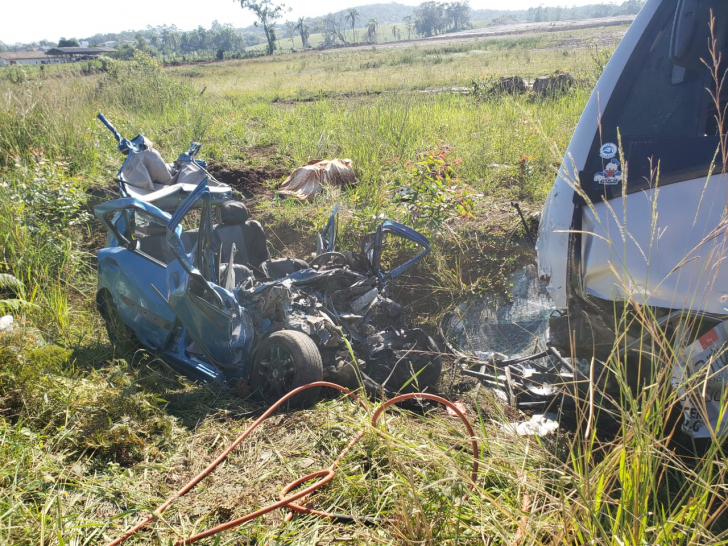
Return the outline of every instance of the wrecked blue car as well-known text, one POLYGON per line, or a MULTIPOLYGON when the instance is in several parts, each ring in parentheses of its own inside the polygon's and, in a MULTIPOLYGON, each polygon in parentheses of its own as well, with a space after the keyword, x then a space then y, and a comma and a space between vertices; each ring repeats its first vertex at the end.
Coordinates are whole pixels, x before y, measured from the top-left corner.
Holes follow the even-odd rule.
MULTIPOLYGON (((302 384, 324 379, 355 388, 363 384, 369 392, 383 393, 431 388, 440 376, 441 366, 436 345, 422 330, 409 328, 403 322, 401 306, 391 299, 392 281, 428 254, 430 246, 426 237, 394 221, 383 221, 373 233, 365 235, 357 252, 336 251, 337 213, 336 206, 318 241, 315 256, 310 262, 289 258, 271 259, 261 223, 250 219, 244 204, 235 201, 217 202, 204 179, 172 214, 138 198, 125 197, 95 206, 95 214, 108 232, 107 246, 99 251, 97 304, 113 343, 130 337, 185 374, 207 381, 217 381, 236 387, 241 394, 255 394, 270 402, 302 384), (388 271, 381 266, 383 244, 388 237, 405 238, 417 250, 412 257, 388 271)), ((311 404, 319 394, 310 388, 293 401, 297 405, 311 404)))

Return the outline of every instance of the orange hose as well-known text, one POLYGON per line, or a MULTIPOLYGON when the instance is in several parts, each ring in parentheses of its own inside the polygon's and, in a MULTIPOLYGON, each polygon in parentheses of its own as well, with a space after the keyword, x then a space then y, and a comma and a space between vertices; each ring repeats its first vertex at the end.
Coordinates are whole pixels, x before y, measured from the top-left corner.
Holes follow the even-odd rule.
MULTIPOLYGON (((364 436, 366 430, 362 430, 349 442, 329 468, 315 472, 297 479, 283 487, 278 501, 246 515, 176 542, 175 546, 186 545, 235 527, 279 508, 287 507, 296 512, 308 513, 334 519, 337 515, 315 510, 299 505, 295 501, 306 497, 333 479, 335 475, 335 468, 352 447, 364 436), (289 494, 292 490, 315 478, 320 478, 317 482, 294 494, 289 494)), ((259 425, 286 401, 300 392, 312 387, 326 387, 335 389, 353 398, 366 409, 364 403, 348 389, 332 382, 318 381, 300 387, 291 391, 276 402, 257 419, 211 463, 188 483, 155 510, 152 514, 128 530, 106 546, 117 546, 133 535, 165 511, 173 501, 186 494, 211 472, 219 464, 259 425)), ((410 399, 428 399, 444 405, 452 409, 465 425, 471 439, 474 459, 471 477, 472 483, 468 486, 471 490, 476 480, 478 467, 478 446, 472 426, 465 415, 452 403, 438 396, 425 393, 410 393, 397 396, 387 401, 378 408, 372 417, 371 423, 375 428, 380 415, 384 410, 393 404, 410 399)))

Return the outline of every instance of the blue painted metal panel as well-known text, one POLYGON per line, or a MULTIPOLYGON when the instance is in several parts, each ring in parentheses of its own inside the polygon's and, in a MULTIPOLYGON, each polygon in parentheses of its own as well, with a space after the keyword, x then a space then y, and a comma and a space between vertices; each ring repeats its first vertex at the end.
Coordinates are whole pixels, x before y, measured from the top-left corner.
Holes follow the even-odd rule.
POLYGON ((166 347, 170 332, 175 321, 175 315, 153 287, 163 293, 167 292, 165 266, 123 247, 101 248, 98 257, 98 289, 108 289, 124 323, 134 331, 140 342, 152 349, 162 349, 166 347))

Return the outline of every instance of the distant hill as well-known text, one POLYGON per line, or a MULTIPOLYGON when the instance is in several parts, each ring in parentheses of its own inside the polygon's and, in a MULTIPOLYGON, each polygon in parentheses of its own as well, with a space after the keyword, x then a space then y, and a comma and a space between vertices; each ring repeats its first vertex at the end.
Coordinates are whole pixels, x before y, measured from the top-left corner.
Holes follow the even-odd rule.
MULTIPOLYGON (((644 3, 644 0, 625 0, 620 4, 611 4, 597 3, 580 6, 567 7, 534 7, 527 10, 481 9, 471 9, 470 16, 470 21, 490 21, 502 18, 515 19, 523 21, 556 21, 568 19, 581 19, 614 15, 636 14, 644 3)), ((357 28, 364 28, 369 19, 375 18, 382 24, 389 24, 400 23, 404 17, 413 15, 417 6, 411 6, 392 2, 380 4, 371 4, 355 7, 359 15, 356 25, 357 28)), ((322 18, 329 14, 322 13, 306 19, 307 23, 311 25, 315 20, 322 18)), ((345 16, 349 10, 341 10, 332 14, 345 16)), ((244 30, 252 33, 260 30, 254 27, 250 27, 244 30)), ((565 0, 565 6, 570 2, 565 0)))

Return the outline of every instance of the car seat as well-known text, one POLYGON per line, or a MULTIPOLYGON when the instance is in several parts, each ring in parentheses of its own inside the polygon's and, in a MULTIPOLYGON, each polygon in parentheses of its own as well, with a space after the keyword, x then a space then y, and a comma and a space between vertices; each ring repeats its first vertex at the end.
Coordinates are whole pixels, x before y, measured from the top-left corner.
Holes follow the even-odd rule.
POLYGON ((215 227, 215 231, 221 243, 220 252, 220 265, 227 265, 230 261, 231 252, 234 244, 236 249, 236 253, 233 258, 233 263, 245 266, 254 272, 256 276, 264 276, 261 265, 270 258, 267 246, 265 233, 262 226, 259 222, 249 219, 249 213, 243 202, 229 201, 222 204, 220 208, 222 222, 215 227))

